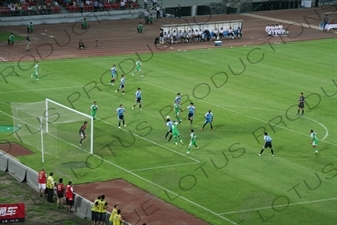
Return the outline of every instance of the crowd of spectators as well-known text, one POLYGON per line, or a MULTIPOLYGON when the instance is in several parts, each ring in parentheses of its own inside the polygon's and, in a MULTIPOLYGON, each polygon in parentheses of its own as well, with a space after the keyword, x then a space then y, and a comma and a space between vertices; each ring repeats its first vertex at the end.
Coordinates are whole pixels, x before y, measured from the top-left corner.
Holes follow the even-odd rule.
POLYGON ((160 31, 160 35, 159 37, 155 39, 155 44, 176 43, 180 43, 201 42, 208 41, 223 40, 224 38, 231 39, 238 38, 238 39, 242 38, 242 30, 239 26, 235 31, 231 26, 229 29, 225 30, 221 27, 220 29, 216 28, 215 29, 211 31, 207 30, 201 31, 203 30, 194 29, 188 30, 181 31, 183 30, 175 30, 165 32, 162 28, 160 31))
POLYGON ((53 10, 54 7, 58 7, 58 2, 53 0, 16 0, 12 1, 4 1, 3 0, 1 9, 8 9, 9 14, 12 16, 32 15, 49 14, 53 13, 56 10, 53 10))

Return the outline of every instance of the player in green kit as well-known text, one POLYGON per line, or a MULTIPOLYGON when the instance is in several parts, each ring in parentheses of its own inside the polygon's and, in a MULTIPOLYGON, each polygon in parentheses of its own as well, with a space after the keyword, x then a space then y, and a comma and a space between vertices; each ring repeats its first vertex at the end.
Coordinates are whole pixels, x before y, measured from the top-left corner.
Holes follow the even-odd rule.
POLYGON ((133 76, 138 72, 140 72, 140 76, 143 77, 141 69, 142 64, 140 60, 139 58, 135 64, 136 64, 136 71, 131 75, 133 76))
POLYGON ((38 79, 39 81, 38 77, 39 63, 39 61, 36 61, 36 63, 34 67, 34 72, 35 73, 31 74, 31 78, 35 77, 37 81, 38 79))
POLYGON ((312 130, 310 130, 310 134, 311 140, 310 145, 311 143, 314 150, 314 153, 317 154, 318 154, 317 143, 318 145, 318 139, 316 135, 317 135, 316 132, 315 132, 312 130))
POLYGON ((174 106, 174 111, 176 118, 179 124, 180 123, 182 122, 182 121, 180 117, 180 112, 181 108, 179 103, 175 103, 174 106))
POLYGON ((175 143, 178 147, 177 139, 179 139, 181 144, 183 144, 182 139, 179 132, 177 128, 178 122, 175 122, 175 120, 172 124, 172 135, 174 138, 175 143))
POLYGON ((190 139, 190 143, 189 144, 187 153, 189 154, 190 152, 191 145, 192 147, 193 145, 198 149, 196 138, 196 136, 193 129, 191 129, 190 139))
POLYGON ((93 118, 94 121, 96 118, 96 113, 98 109, 98 106, 96 101, 94 101, 93 105, 90 106, 91 115, 93 118))

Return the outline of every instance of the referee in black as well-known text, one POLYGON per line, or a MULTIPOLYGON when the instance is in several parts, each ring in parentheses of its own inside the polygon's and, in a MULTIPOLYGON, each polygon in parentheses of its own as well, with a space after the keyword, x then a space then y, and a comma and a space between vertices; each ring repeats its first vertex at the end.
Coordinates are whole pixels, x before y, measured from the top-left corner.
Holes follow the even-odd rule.
POLYGON ((300 114, 300 110, 302 110, 302 114, 301 115, 305 114, 304 113, 304 107, 305 97, 303 96, 303 92, 301 92, 299 98, 298 103, 299 101, 298 107, 298 111, 296 115, 299 115, 300 114))

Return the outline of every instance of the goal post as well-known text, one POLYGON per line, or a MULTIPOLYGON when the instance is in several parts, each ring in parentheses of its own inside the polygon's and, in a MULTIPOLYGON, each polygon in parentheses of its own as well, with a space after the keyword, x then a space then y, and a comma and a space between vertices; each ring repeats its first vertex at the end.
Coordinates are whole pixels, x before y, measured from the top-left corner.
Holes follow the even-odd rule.
POLYGON ((59 103, 50 99, 46 98, 45 103, 45 107, 46 127, 46 131, 48 134, 49 125, 50 123, 54 123, 61 119, 62 123, 67 123, 73 121, 73 120, 72 116, 68 116, 68 114, 61 114, 59 110, 57 110, 54 112, 53 112, 51 113, 56 113, 58 117, 55 122, 49 120, 50 118, 50 116, 49 111, 53 110, 54 111, 55 108, 55 106, 57 106, 64 109, 74 113, 80 115, 89 120, 90 120, 90 154, 93 154, 93 136, 94 128, 93 117, 86 114, 78 111, 66 106, 59 103))
POLYGON ((43 101, 37 102, 22 103, 12 102, 11 105, 12 111, 13 125, 21 128, 16 133, 15 137, 20 141, 36 148, 42 153, 42 162, 44 162, 44 154, 47 154, 55 156, 59 158, 61 157, 76 160, 76 157, 81 153, 73 154, 80 149, 83 154, 88 153, 93 154, 93 141, 94 125, 92 116, 76 110, 47 98, 43 101), (80 127, 84 124, 84 120, 88 122, 87 138, 81 146, 79 144, 80 138, 79 133, 80 127))

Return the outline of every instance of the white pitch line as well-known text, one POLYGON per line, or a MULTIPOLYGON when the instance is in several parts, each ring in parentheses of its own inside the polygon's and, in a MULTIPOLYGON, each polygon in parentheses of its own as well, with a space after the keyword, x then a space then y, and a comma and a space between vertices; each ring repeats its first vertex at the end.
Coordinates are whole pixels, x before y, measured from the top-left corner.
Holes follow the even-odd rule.
MULTIPOLYGON (((260 119, 243 113, 230 109, 223 107, 219 105, 214 104, 200 99, 195 99, 197 100, 207 104, 209 104, 220 108, 231 112, 236 113, 243 116, 259 121, 265 123, 269 123, 265 121, 260 119)), ((158 85, 150 83, 151 82, 141 81, 143 82, 161 89, 169 91, 175 93, 177 93, 178 92, 167 88, 162 87, 158 85)), ((287 128, 283 127, 279 125, 273 124, 274 125, 282 129, 283 129, 299 134, 304 136, 308 136, 308 134, 306 134, 287 128)), ((320 141, 336 146, 337 146, 337 144, 331 143, 327 141, 323 140, 320 141)))
MULTIPOLYGON (((118 165, 103 158, 98 156, 98 155, 93 154, 93 156, 103 161, 120 169, 138 178, 155 186, 177 197, 204 210, 232 224, 236 225, 236 223, 223 216, 222 216, 207 208, 184 197, 183 198, 181 194, 178 194, 165 188, 164 187, 149 180, 136 174, 133 172, 118 165)), ((62 139, 57 137, 59 139, 87 153, 90 153, 77 146, 62 139)), ((12 116, 6 113, 4 114, 6 114, 11 117, 13 117, 12 116)), ((102 120, 100 120, 103 122, 106 122, 102 120)))
POLYGON ((235 211, 230 212, 218 213, 221 215, 225 215, 238 213, 254 211, 266 209, 277 208, 282 207, 286 207, 296 205, 308 204, 312 203, 323 202, 328 201, 337 200, 337 198, 330 198, 328 199, 322 199, 318 200, 310 201, 295 203, 286 204, 273 206, 264 207, 251 209, 235 211))
POLYGON ((192 162, 194 163, 189 163, 177 164, 173 165, 163 166, 154 167, 146 168, 131 170, 129 170, 133 172, 142 171, 147 171, 157 169, 169 168, 183 166, 194 164, 199 164, 196 162, 192 162))
POLYGON ((20 90, 12 91, 6 91, 0 92, 0 94, 11 93, 27 92, 28 91, 37 91, 52 90, 65 89, 72 88, 76 88, 83 87, 83 85, 81 86, 76 86, 62 87, 46 88, 29 89, 20 90))
MULTIPOLYGON (((146 141, 163 148, 173 152, 180 155, 193 161, 197 163, 199 163, 201 162, 193 158, 186 156, 186 155, 169 148, 165 146, 150 140, 139 135, 134 133, 131 134, 146 141)), ((118 128, 117 126, 113 124, 106 121, 102 120, 98 118, 96 119, 99 120, 106 124, 110 125, 116 128, 118 128)), ((121 128, 122 129, 118 129, 123 131, 129 134, 129 130, 125 130, 121 128)))

